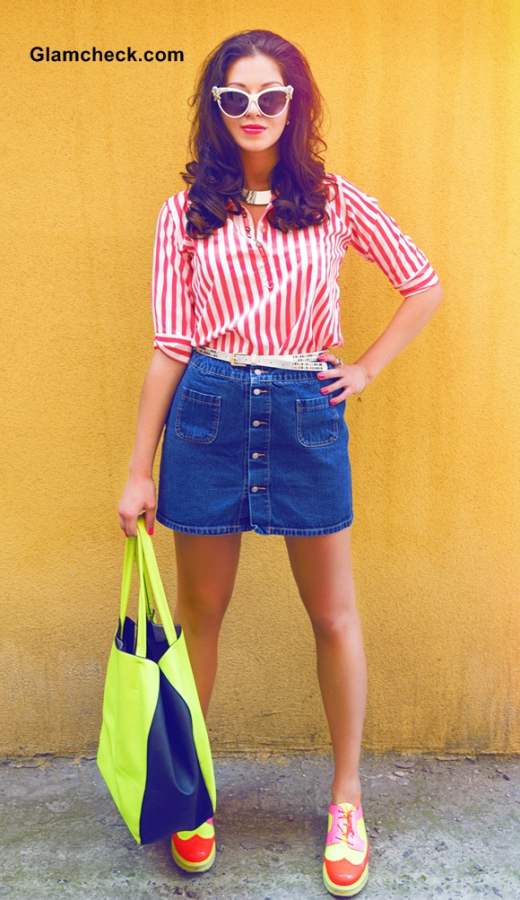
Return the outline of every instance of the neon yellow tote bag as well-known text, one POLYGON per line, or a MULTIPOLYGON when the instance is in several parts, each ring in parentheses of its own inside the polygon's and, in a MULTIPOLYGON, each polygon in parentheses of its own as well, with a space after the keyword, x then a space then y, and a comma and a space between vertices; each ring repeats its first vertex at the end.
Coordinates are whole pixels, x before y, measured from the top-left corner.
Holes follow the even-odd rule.
POLYGON ((152 541, 146 530, 143 515, 137 518, 137 535, 126 537, 121 585, 119 622, 109 655, 105 679, 101 728, 96 759, 98 768, 116 806, 137 844, 151 843, 175 831, 195 829, 216 811, 216 788, 210 744, 182 628, 173 622, 159 572, 152 541), (136 623, 126 615, 135 561, 139 578, 138 614, 136 623), (156 621, 157 611, 162 624, 156 621))

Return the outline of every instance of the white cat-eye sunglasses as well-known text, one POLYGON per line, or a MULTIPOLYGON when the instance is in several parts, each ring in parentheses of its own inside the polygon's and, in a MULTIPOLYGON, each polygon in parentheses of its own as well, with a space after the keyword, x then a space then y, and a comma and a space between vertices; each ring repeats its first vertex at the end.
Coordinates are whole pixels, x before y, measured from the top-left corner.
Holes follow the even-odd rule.
POLYGON ((292 85, 267 88, 255 93, 251 93, 234 87, 219 87, 215 85, 211 88, 213 100, 217 102, 220 109, 226 116, 234 118, 243 117, 249 110, 253 100, 262 114, 268 117, 276 117, 284 112, 294 93, 294 89, 292 85))

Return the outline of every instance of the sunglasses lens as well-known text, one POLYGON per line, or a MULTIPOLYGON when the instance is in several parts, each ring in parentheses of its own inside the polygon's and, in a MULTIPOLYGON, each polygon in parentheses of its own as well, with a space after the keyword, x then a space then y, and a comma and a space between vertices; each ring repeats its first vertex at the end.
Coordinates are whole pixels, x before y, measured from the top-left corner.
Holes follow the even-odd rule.
POLYGON ((286 103, 286 93, 283 91, 274 90, 264 93, 259 99, 260 110, 266 115, 273 116, 281 113, 286 103))
POLYGON ((224 112, 231 116, 239 116, 244 114, 247 108, 248 101, 246 95, 238 91, 226 91, 221 95, 220 100, 221 106, 224 112))

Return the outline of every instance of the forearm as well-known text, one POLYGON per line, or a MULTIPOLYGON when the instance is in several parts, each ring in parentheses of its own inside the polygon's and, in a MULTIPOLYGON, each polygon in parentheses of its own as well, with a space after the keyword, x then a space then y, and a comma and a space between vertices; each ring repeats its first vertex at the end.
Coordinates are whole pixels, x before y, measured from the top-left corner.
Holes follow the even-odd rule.
POLYGON ((443 297, 443 289, 439 283, 428 290, 404 300, 401 304, 387 327, 370 347, 355 362, 362 365, 366 371, 370 383, 379 373, 422 329, 433 315, 443 297))
POLYGON ((170 402, 185 369, 186 365, 169 357, 159 349, 154 349, 152 360, 142 387, 138 410, 135 442, 129 466, 129 474, 152 476, 155 455, 163 428, 170 402))

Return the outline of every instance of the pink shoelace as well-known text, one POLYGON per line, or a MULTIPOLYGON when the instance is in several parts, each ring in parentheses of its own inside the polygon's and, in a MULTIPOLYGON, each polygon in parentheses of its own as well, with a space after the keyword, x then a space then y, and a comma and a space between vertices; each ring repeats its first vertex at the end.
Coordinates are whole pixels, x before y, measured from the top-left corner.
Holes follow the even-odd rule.
POLYGON ((330 831, 327 840, 327 844, 335 843, 343 841, 355 850, 364 851, 365 844, 357 829, 357 820, 363 816, 359 804, 355 809, 349 808, 346 813, 342 806, 338 805, 333 805, 333 819, 330 831))

